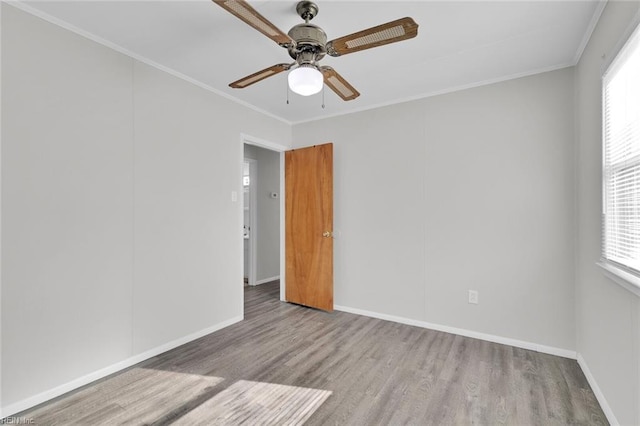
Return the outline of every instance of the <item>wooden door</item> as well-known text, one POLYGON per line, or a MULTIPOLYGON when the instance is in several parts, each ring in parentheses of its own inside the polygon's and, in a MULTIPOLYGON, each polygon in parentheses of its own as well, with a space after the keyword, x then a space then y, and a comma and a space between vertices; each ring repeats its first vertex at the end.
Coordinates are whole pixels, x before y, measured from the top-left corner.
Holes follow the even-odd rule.
POLYGON ((286 301, 328 311, 333 311, 333 145, 332 143, 305 148, 285 152, 285 215, 286 301))

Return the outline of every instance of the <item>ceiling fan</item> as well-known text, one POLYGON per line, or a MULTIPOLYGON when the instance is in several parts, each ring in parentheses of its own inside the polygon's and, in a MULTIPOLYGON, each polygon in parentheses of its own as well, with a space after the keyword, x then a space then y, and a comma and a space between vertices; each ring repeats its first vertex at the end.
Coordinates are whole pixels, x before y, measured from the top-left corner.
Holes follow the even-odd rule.
POLYGON ((233 82, 229 86, 233 88, 244 88, 284 71, 291 70, 288 77, 289 86, 294 92, 304 96, 308 96, 319 92, 325 84, 344 100, 349 101, 358 97, 360 93, 331 67, 317 65, 326 54, 336 57, 412 38, 417 35, 418 26, 412 18, 408 17, 396 20, 329 41, 325 32, 319 26, 309 23, 318 13, 318 6, 310 1, 301 1, 297 4, 296 11, 305 22, 294 26, 286 34, 265 18, 244 0, 212 0, 226 10, 288 50, 289 54, 295 61, 289 64, 283 63, 274 65, 233 82))

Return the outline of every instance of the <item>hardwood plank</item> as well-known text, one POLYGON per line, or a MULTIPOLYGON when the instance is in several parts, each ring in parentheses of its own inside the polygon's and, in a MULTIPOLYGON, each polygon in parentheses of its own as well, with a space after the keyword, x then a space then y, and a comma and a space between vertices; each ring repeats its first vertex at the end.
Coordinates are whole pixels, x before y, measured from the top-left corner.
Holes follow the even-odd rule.
POLYGON ((302 425, 325 400, 330 396, 331 392, 321 390, 250 381, 240 380, 228 388, 177 421, 176 425, 194 426, 199 425, 205 426, 212 425, 247 424, 273 425, 277 424, 296 425, 302 425))
POLYGON ((443 424, 522 425, 607 424, 606 418, 576 361, 512 347, 341 312, 327 313, 279 301, 279 282, 245 288, 245 320, 153 358, 131 368, 20 414, 38 425, 75 424, 139 424, 168 425, 181 421, 198 421, 198 409, 235 383, 244 380, 326 390, 333 393, 307 421, 306 425, 439 425, 443 424))

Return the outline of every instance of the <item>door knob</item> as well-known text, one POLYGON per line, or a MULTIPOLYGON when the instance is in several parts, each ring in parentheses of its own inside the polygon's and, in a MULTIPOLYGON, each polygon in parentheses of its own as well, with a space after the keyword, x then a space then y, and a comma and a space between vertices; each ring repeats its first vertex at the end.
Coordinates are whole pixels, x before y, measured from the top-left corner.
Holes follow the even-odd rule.
POLYGON ((331 233, 330 231, 326 231, 321 235, 326 238, 331 237, 331 233))

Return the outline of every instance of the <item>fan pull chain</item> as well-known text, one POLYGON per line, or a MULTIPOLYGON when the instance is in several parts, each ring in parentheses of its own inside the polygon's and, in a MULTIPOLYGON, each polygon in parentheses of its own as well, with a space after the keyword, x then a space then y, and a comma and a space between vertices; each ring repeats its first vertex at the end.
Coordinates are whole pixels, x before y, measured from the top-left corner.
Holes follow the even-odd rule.
POLYGON ((286 81, 286 104, 289 105, 289 88, 288 81, 286 81))
POLYGON ((325 86, 323 83, 322 94, 322 109, 325 109, 325 86))

